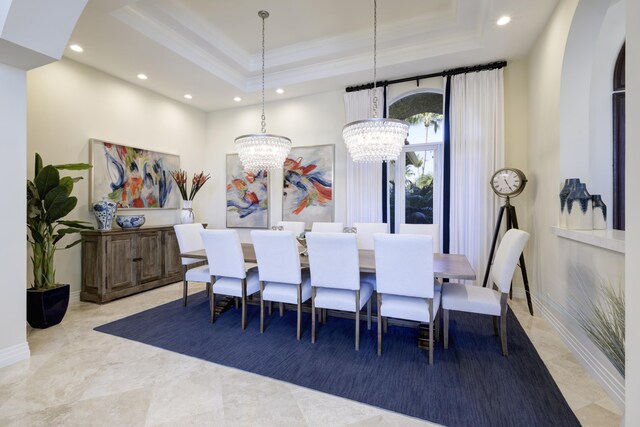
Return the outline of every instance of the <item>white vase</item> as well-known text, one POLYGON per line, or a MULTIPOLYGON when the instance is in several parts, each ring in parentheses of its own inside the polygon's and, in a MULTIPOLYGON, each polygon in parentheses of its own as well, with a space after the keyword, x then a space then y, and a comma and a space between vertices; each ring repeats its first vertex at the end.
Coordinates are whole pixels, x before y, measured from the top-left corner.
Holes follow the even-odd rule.
POLYGON ((183 224, 189 224, 194 223, 195 219, 195 218, 192 207, 192 201, 188 200, 184 200, 182 201, 183 207, 180 214, 180 222, 183 224))
POLYGON ((606 230, 607 228, 606 218, 607 214, 606 206, 602 200, 601 195, 592 195, 593 217, 593 230, 606 230))
POLYGON ((567 220, 567 228, 575 230, 593 230, 593 209, 591 197, 586 188, 586 184, 582 183, 578 183, 572 190, 568 197, 567 202, 568 217, 567 220))

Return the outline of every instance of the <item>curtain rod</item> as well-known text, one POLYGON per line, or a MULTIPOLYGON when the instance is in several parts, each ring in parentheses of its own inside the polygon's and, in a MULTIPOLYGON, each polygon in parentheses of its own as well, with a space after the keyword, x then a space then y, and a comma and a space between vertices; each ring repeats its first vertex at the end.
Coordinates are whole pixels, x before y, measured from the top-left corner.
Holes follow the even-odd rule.
MULTIPOLYGON (((499 61, 490 63, 466 67, 461 67, 428 74, 411 77, 381 81, 376 84, 377 87, 385 87, 392 84, 414 81, 419 85, 419 81, 427 78, 443 76, 450 76, 467 73, 503 68, 507 66, 507 61, 499 61)), ((373 82, 356 86, 350 86, 346 88, 346 92, 351 92, 373 88, 373 82)))

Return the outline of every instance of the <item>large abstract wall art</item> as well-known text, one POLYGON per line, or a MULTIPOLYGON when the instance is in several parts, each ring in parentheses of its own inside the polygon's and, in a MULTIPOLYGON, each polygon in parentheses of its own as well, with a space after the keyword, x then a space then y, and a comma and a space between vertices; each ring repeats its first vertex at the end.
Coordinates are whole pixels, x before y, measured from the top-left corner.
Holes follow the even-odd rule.
POLYGON ((91 162, 93 166, 91 174, 91 190, 90 201, 94 202, 105 198, 116 203, 119 209, 143 209, 156 208, 175 209, 179 208, 180 196, 174 181, 170 174, 170 170, 178 170, 180 165, 178 156, 116 144, 91 138, 90 143, 91 162))
POLYGON ((268 175, 266 171, 261 171, 257 173, 245 172, 237 154, 227 154, 226 161, 226 226, 236 228, 268 228, 269 215, 268 194, 268 175))
POLYGON ((315 146, 292 148, 289 155, 284 164, 283 177, 283 197, 282 216, 284 221, 303 221, 306 225, 306 229, 310 229, 313 222, 332 222, 334 217, 333 179, 335 145, 320 145, 315 146))

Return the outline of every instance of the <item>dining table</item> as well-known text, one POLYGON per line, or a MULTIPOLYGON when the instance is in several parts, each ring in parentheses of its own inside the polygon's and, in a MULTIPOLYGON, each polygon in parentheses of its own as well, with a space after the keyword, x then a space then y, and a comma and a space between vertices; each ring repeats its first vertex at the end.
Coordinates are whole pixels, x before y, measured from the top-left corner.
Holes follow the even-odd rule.
MULTIPOLYGON (((456 254, 434 253, 433 266, 434 264, 434 276, 438 278, 460 280, 476 280, 476 275, 466 256, 462 254, 456 254)), ((375 255, 373 250, 361 250, 359 252, 359 264, 361 272, 370 273, 375 273, 375 255)), ((241 245, 245 262, 256 263, 257 261, 254 247, 252 243, 242 243, 241 245)), ((204 249, 181 253, 180 257, 206 260, 207 257, 204 249)), ((300 254, 300 260, 301 268, 309 267, 309 260, 308 256, 300 254)))

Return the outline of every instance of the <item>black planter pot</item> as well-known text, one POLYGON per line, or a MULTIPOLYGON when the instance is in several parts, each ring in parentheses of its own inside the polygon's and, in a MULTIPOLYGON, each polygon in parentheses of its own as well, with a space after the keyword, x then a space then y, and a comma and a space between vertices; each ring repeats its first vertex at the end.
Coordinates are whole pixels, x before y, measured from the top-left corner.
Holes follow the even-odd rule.
POLYGON ((62 320, 67 310, 69 301, 70 291, 70 284, 64 284, 55 288, 39 290, 33 289, 27 289, 27 322, 34 328, 44 329, 59 324, 62 320))

